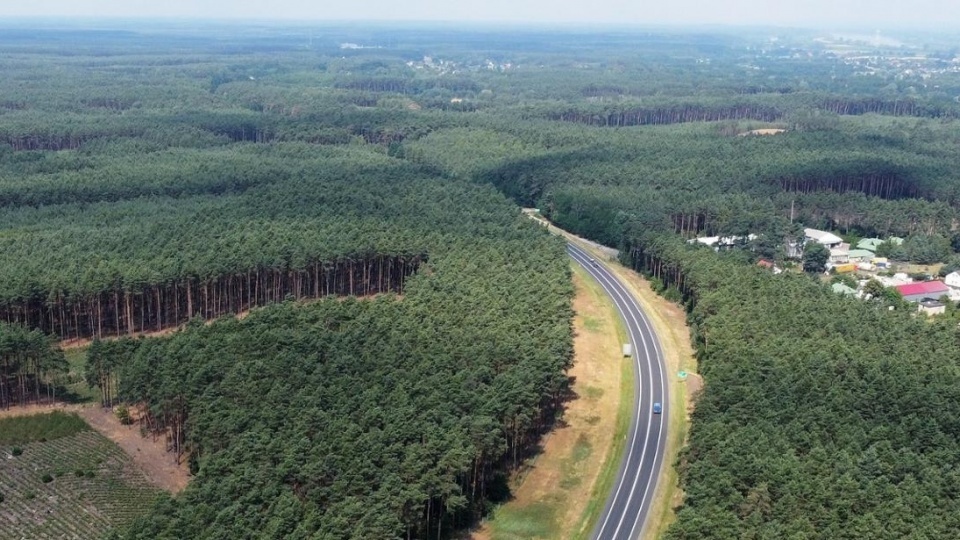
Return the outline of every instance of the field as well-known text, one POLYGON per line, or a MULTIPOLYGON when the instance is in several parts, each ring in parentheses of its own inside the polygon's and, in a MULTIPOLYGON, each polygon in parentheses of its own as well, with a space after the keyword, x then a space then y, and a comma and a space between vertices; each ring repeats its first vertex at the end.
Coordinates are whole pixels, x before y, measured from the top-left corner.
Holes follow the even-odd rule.
MULTIPOLYGON (((97 433, 86 427, 69 435, 51 439, 43 437, 24 443, 6 444, 0 450, 0 538, 56 539, 77 539, 100 538, 110 529, 126 524, 149 509, 159 491, 149 485, 143 475, 117 446, 97 433)), ((63 413, 0 420, 0 433, 7 434, 12 422, 28 418, 36 425, 63 424, 63 417, 80 419, 63 413)))

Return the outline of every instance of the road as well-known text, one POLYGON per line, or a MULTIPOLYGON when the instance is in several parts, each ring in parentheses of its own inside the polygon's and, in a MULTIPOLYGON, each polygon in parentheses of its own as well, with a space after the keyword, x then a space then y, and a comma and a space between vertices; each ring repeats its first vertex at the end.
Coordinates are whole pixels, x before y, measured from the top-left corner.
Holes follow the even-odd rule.
POLYGON ((633 347, 632 363, 634 371, 635 397, 632 407, 632 418, 625 442, 624 457, 610 494, 592 536, 597 540, 632 539, 640 537, 647 523, 665 453, 666 431, 668 425, 669 401, 662 348, 650 322, 634 297, 618 278, 600 262, 593 262, 592 256, 574 244, 567 243, 568 254, 596 279, 613 301, 623 320, 633 347), (653 414, 653 405, 657 401, 664 406, 661 414, 653 414))

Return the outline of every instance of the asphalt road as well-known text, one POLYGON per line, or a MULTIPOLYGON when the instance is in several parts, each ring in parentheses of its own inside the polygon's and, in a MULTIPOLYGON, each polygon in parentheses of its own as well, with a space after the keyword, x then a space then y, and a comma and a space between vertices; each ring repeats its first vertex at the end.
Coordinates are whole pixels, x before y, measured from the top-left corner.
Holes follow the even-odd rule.
POLYGON ((623 442, 626 446, 623 459, 611 493, 591 538, 600 540, 640 538, 647 523, 665 453, 666 431, 670 409, 662 348, 652 326, 639 304, 624 285, 599 261, 593 262, 590 255, 575 245, 567 243, 568 254, 594 277, 612 299, 623 320, 633 347, 633 357, 611 360, 632 362, 634 371, 635 397, 632 407, 632 418, 626 438, 623 442), (653 414, 653 405, 656 401, 663 405, 662 414, 653 414))

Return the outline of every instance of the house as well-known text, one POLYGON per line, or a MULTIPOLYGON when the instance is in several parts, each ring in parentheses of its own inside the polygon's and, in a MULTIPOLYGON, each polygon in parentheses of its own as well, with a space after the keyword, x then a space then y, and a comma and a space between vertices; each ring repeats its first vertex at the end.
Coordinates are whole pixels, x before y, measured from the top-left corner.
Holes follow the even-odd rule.
POLYGON ((842 283, 833 283, 832 288, 833 292, 838 294, 854 296, 857 294, 857 290, 850 287, 842 283))
POLYGON ((886 269, 889 265, 889 260, 885 257, 877 257, 872 259, 871 263, 879 269, 886 269))
POLYGON ((851 250, 848 253, 849 262, 867 262, 871 261, 874 257, 874 253, 865 249, 858 248, 851 250))
POLYGON ((865 250, 875 254, 878 245, 884 242, 878 238, 866 238, 859 241, 855 247, 859 250, 865 250))
POLYGON ((929 299, 921 301, 918 305, 918 312, 928 315, 936 315, 945 313, 946 308, 945 304, 937 300, 929 299))
POLYGON ((761 259, 757 261, 757 266, 770 270, 775 274, 780 274, 783 270, 776 266, 774 262, 765 259, 761 259))
POLYGON ((756 239, 758 235, 750 234, 745 237, 741 236, 730 236, 722 237, 718 236, 704 237, 700 237, 689 240, 688 243, 698 243, 712 247, 718 251, 722 248, 730 248, 739 244, 745 244, 756 239))
POLYGON ((936 299, 944 295, 948 295, 950 290, 944 282, 938 281, 929 281, 925 282, 911 283, 895 287, 902 296, 904 300, 912 302, 918 302, 928 298, 936 299))
POLYGON ((849 251, 845 249, 837 248, 831 248, 830 251, 829 262, 835 264, 844 264, 849 262, 849 251))
POLYGON ((955 271, 950 273, 945 277, 944 281, 946 285, 952 288, 960 289, 960 273, 955 271))
POLYGON ((840 248, 843 240, 839 237, 829 232, 809 228, 805 228, 804 233, 806 241, 812 241, 817 242, 831 249, 840 248))

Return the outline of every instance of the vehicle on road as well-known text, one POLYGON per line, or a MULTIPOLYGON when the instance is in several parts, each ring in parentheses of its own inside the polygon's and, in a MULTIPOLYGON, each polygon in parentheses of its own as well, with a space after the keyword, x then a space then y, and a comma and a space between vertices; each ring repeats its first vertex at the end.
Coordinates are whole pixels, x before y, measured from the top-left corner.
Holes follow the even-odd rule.
POLYGON ((656 414, 660 414, 662 411, 662 406, 660 402, 655 402, 653 405, 653 413, 656 414))

